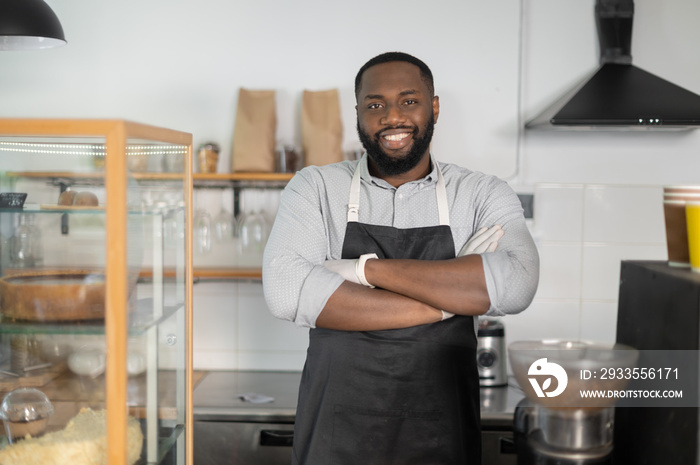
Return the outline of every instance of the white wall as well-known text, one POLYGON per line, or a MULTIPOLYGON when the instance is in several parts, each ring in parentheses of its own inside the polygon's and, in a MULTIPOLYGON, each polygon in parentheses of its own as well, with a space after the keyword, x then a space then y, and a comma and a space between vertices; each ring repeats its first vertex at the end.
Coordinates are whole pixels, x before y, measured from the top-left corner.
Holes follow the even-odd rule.
MULTIPOLYGON (((620 260, 663 260, 667 259, 662 202, 662 186, 668 184, 698 184, 700 131, 665 132, 649 131, 614 132, 604 131, 532 131, 523 132, 521 171, 513 183, 535 193, 535 214, 531 229, 541 254, 541 282, 534 302, 525 313, 506 319, 507 340, 551 338, 555 337, 615 341, 620 260)), ((598 66, 597 40, 592 12, 595 0, 524 0, 522 97, 523 119, 533 117, 598 66)), ((690 0, 659 1, 636 0, 632 48, 633 63, 641 68, 700 94, 700 63, 692 58, 700 33, 690 24, 700 17, 700 3, 690 0)))
POLYGON ((3 98, 0 116, 110 117, 127 118, 194 133, 196 143, 213 140, 222 144, 224 155, 219 169, 227 170, 238 91, 240 87, 277 90, 279 140, 300 143, 299 115, 301 91, 340 88, 345 151, 359 147, 355 133, 353 82, 358 68, 373 55, 392 50, 402 50, 424 58, 433 69, 443 101, 440 135, 436 139, 436 147, 446 154, 441 158, 479 166, 488 171, 508 174, 514 167, 516 125, 514 115, 517 93, 518 3, 437 0, 429 6, 420 0, 335 2, 262 0, 253 2, 222 0, 122 0, 118 1, 48 0, 62 22, 69 45, 52 51, 7 53, 0 56, 0 86, 3 98))
MULTIPOLYGON (((700 141, 700 132, 643 132, 558 132, 526 131, 524 135, 524 178, 529 182, 553 182, 633 184, 697 183, 698 177, 692 168, 698 166, 697 151, 700 141)), ((596 70, 598 65, 597 40, 592 12, 595 0, 524 0, 526 6, 524 36, 523 110, 525 120, 531 118, 588 74, 596 70)), ((700 93, 700 64, 693 49, 700 38, 700 33, 687 22, 700 18, 700 3, 692 0, 672 0, 665 2, 636 0, 632 47, 633 64, 696 93, 700 93)))
MULTIPOLYGON (((118 1, 48 0, 62 21, 69 44, 59 49, 36 52, 7 52, 0 54, 0 117, 96 117, 125 118, 194 133, 195 144, 213 139, 224 147, 219 169, 227 172, 238 88, 276 89, 279 141, 299 143, 299 108, 301 91, 340 88, 345 151, 357 148, 352 83, 357 69, 371 56, 389 50, 403 50, 423 58, 433 68, 442 109, 433 148, 439 158, 507 178, 518 191, 535 193, 536 211, 531 226, 543 259, 541 285, 532 307, 522 314, 504 319, 508 340, 555 337, 614 340, 619 259, 665 259, 660 186, 673 183, 695 183, 700 132, 641 132, 627 133, 518 131, 519 123, 533 116, 598 65, 592 0, 508 0, 484 2, 473 0, 323 2, 319 0, 246 2, 225 0, 124 0, 118 1)), ((303 363, 307 332, 268 316, 259 283, 209 283, 195 285, 195 364, 197 368, 299 369, 303 363)), ((700 34, 695 25, 700 15, 700 4, 694 0, 637 0, 632 52, 636 65, 700 94, 700 62, 693 59, 700 34)), ((197 196, 199 205, 212 204, 212 214, 219 210, 220 192, 197 196)))

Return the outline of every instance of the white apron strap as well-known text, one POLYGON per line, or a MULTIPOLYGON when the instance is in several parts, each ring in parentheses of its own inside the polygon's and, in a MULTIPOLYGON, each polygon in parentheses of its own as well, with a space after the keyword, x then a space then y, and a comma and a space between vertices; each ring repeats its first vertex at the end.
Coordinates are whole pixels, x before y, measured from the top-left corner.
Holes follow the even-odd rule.
MULTIPOLYGON (((360 163, 358 163, 353 175, 349 198, 347 218, 347 222, 359 222, 360 187, 361 178, 360 173, 360 163)), ((450 225, 449 216, 449 211, 446 192, 445 182, 439 164, 435 161, 438 177, 436 188, 436 193, 440 225, 450 225)))
POLYGON ((438 205, 439 223, 441 225, 450 225, 449 215, 449 211, 447 199, 445 183, 441 169, 438 162, 434 161, 436 166, 438 175, 438 179, 436 187, 437 205, 438 205))
POLYGON ((349 200, 347 218, 347 222, 359 222, 359 213, 360 191, 360 179, 361 181, 360 173, 361 171, 360 166, 361 162, 357 164, 354 172, 352 181, 351 186, 349 200))

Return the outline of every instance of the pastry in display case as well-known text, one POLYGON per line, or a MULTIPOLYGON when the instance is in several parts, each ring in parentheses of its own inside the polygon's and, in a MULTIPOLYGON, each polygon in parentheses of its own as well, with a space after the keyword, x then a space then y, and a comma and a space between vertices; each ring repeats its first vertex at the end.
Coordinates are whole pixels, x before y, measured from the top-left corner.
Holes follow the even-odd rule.
POLYGON ((0 119, 0 401, 0 416, 5 430, 0 436, 0 464, 191 464, 192 320, 192 254, 191 250, 192 136, 182 132, 120 120, 66 120, 0 119))

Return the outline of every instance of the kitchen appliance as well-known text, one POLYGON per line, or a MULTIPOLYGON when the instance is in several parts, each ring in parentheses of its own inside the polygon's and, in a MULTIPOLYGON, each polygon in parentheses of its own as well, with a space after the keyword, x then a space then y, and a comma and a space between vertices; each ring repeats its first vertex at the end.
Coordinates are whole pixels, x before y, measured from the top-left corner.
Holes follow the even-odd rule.
POLYGON ((504 386, 508 384, 507 373, 507 364, 504 328, 503 324, 499 320, 488 318, 479 318, 477 334, 477 364, 480 382, 480 386, 485 387, 489 387, 504 386))
POLYGON ((194 414, 194 463, 201 465, 240 464, 253 465, 289 465, 292 456, 293 430, 301 372, 220 371, 208 373, 197 386, 193 394, 194 414), (273 400, 257 403, 244 400, 263 397, 273 400))
POLYGON ((611 128, 638 129, 664 129, 697 128, 700 124, 700 96, 639 68, 632 64, 631 43, 634 4, 633 0, 596 0, 594 15, 598 32, 600 67, 590 76, 525 125, 529 128, 563 129, 611 128))
POLYGON ((599 372, 601 368, 617 370, 635 367, 639 352, 627 346, 583 341, 548 340, 544 341, 518 341, 509 345, 508 352, 513 372, 526 397, 515 409, 514 422, 514 436, 519 465, 612 465, 614 410, 615 398, 585 398, 580 395, 581 390, 589 389, 608 390, 621 390, 628 381, 617 379, 585 379, 579 375, 582 371, 599 372))

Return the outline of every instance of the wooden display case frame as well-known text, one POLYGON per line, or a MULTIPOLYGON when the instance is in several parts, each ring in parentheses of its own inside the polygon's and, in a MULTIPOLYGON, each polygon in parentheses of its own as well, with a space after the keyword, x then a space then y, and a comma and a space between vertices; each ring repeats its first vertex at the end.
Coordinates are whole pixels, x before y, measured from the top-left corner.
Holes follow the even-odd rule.
MULTIPOLYGON (((135 179, 144 178, 182 180, 185 200, 186 229, 185 242, 185 417, 185 463, 189 465, 193 464, 192 407, 192 288, 193 277, 192 266, 192 230, 190 225, 192 216, 192 134, 118 119, 0 119, 0 135, 16 137, 104 137, 106 150, 104 174, 56 173, 18 173, 5 175, 54 177, 63 175, 68 178, 103 178, 107 200, 105 210, 106 244, 127 244, 127 186, 128 172, 126 154, 128 139, 134 138, 179 145, 187 147, 185 162, 182 173, 132 173, 135 179)), ((107 452, 109 465, 124 465, 127 460, 127 373, 128 307, 127 258, 126 247, 107 247, 105 267, 106 276, 105 321, 106 363, 105 394, 108 419, 107 432, 107 452)))

